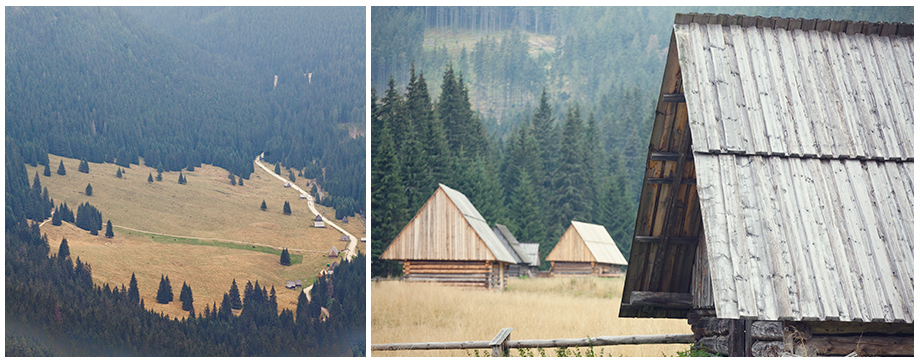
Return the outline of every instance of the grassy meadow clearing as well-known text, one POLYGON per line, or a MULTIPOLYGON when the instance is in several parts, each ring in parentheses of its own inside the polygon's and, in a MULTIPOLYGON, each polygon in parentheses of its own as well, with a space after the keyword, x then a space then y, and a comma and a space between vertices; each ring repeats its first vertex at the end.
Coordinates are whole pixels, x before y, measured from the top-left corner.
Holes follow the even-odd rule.
MULTIPOLYGON (((104 220, 111 220, 114 225, 138 230, 192 238, 167 237, 114 227, 115 237, 92 236, 68 223, 58 227, 46 222, 41 229, 48 237, 52 253, 57 253, 62 238, 66 237, 72 255, 91 264, 95 283, 113 286, 128 285, 132 273, 136 274, 140 292, 146 307, 176 317, 187 316, 178 299, 183 281, 192 287, 196 312, 201 313, 207 304, 219 303, 235 278, 242 294, 246 281, 258 281, 269 290, 274 284, 280 309, 295 308, 299 291, 284 288, 285 280, 302 279, 307 286, 326 264, 338 260, 326 256, 331 247, 345 248, 346 242, 339 241, 340 233, 333 228, 312 228, 313 215, 295 190, 283 188, 281 182, 258 167, 243 186, 231 186, 225 169, 205 165, 192 172, 182 171, 189 184, 178 185, 179 172, 164 172, 162 182, 147 183, 147 174, 157 174, 155 169, 134 165, 125 170, 122 180, 115 176, 118 165, 90 163, 90 174, 78 173, 79 160, 63 158, 67 174, 59 177, 55 171, 62 158, 49 154, 52 177, 42 176, 43 165, 36 168, 26 165, 30 183, 37 170, 43 187, 47 187, 56 205, 66 201, 75 214, 78 204, 88 201, 99 209, 104 220), (175 300, 167 305, 156 304, 155 298, 161 274, 169 276, 175 300), (279 265, 280 248, 291 248, 293 266, 279 265), (290 202, 294 214, 286 217, 281 211, 284 201, 290 202), (87 182, 92 184, 93 196, 86 196, 84 192, 87 182), (258 209, 263 199, 269 208, 265 212, 258 209), (210 240, 206 238, 240 241, 236 243, 210 240)), ((365 227, 360 218, 350 218, 350 224, 336 223, 359 238, 365 236, 365 227)), ((334 210, 317 205, 317 209, 328 218, 334 217, 334 210)), ((297 185, 304 186, 307 180, 298 178, 297 185)))
MULTIPOLYGON (((617 318, 624 278, 568 277, 533 279, 508 278, 508 289, 500 292, 424 283, 410 283, 394 280, 373 282, 371 286, 371 332, 372 344, 464 341, 490 341, 501 328, 512 327, 511 340, 596 337, 601 336, 672 334, 692 334, 686 319, 655 319, 617 318)), ((595 347, 593 352, 599 356, 675 356, 677 351, 686 351, 690 345, 686 344, 666 345, 630 345, 595 347)), ((428 350, 424 351, 372 351, 371 356, 455 356, 464 357, 475 354, 470 350, 428 350)), ((556 356, 554 349, 546 349, 546 356, 556 356)), ((519 351, 512 350, 512 356, 519 356, 519 351)), ((480 350, 480 355, 491 353, 480 350)), ((584 356, 585 347, 580 350, 584 356)))

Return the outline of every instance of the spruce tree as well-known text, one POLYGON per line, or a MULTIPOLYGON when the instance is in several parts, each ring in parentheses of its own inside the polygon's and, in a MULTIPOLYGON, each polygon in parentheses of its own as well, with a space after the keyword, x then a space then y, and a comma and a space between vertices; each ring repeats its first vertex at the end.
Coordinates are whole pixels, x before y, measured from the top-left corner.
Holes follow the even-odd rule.
POLYGON ((147 181, 149 182, 147 183, 152 183, 154 180, 152 176, 152 173, 149 173, 147 181))
POLYGON ((178 183, 182 185, 186 184, 186 181, 184 177, 182 172, 180 170, 180 174, 178 179, 178 183))
POLYGON ((373 215, 372 232, 373 238, 371 243, 372 271, 374 276, 391 275, 397 273, 398 265, 389 261, 380 260, 379 257, 386 247, 408 220, 407 201, 401 175, 401 165, 389 127, 384 121, 383 112, 376 109, 376 98, 372 96, 372 124, 375 134, 371 139, 372 144, 371 173, 372 183, 375 187, 371 191, 371 199, 373 215))
POLYGON ((79 163, 78 171, 82 173, 89 173, 89 169, 88 162, 84 159, 85 160, 81 160, 80 165, 79 163))
POLYGON ((283 206, 283 214, 287 215, 291 215, 292 213, 291 208, 289 202, 285 201, 284 205, 283 206))
POLYGON ((157 303, 162 304, 166 304, 170 301, 168 297, 167 288, 166 282, 163 275, 161 275, 161 280, 158 289, 156 299, 157 303))
POLYGON ((267 207, 265 200, 263 200, 261 205, 260 208, 263 212, 264 211, 268 208, 267 207))
POLYGON ((116 176, 117 178, 121 178, 123 177, 122 170, 120 167, 117 169, 116 176))
POLYGON ((66 171, 63 162, 63 160, 61 160, 59 166, 57 170, 57 174, 60 175, 66 175, 66 171))
POLYGON ((138 286, 136 278, 133 272, 131 278, 129 285, 128 294, 128 300, 134 304, 138 304, 140 301, 138 286))
POLYGON ((233 174, 229 174, 228 177, 231 186, 236 186, 236 179, 234 175, 233 174))
POLYGON ((62 224, 62 214, 59 208, 56 208, 53 214, 52 219, 52 225, 55 226, 61 226, 62 224))
POLYGON ((556 218, 550 223, 551 235, 560 235, 572 220, 590 220, 593 205, 585 198, 584 192, 587 186, 584 163, 584 153, 581 144, 583 134, 579 108, 577 106, 567 111, 564 125, 559 158, 557 169, 553 174, 555 178, 553 187, 556 192, 552 197, 552 209, 556 218))
POLYGON ((183 287, 186 292, 186 297, 182 302, 182 309, 186 311, 193 311, 194 307, 193 306, 193 293, 190 287, 184 284, 183 287))
POLYGON ((158 172, 158 174, 156 178, 154 179, 159 182, 160 181, 162 181, 162 173, 160 172, 158 172))
POLYGON ((183 284, 180 290, 180 295, 179 299, 183 304, 183 310, 184 308, 184 302, 186 302, 188 290, 187 292, 188 287, 186 283, 184 281, 183 284))
POLYGON ((238 181, 237 185, 238 184, 240 186, 244 186, 244 184, 242 176, 239 176, 238 181))
POLYGON ((236 310, 242 309, 242 303, 240 299, 240 293, 234 278, 228 293, 230 299, 231 307, 236 310))
POLYGON ((281 253, 280 260, 280 264, 284 266, 290 266, 291 264, 290 256, 287 248, 284 248, 281 253))
POLYGON ((293 184, 296 180, 296 177, 292 168, 290 171, 289 169, 289 179, 293 184))
POLYGON ((67 238, 63 238, 61 243, 59 247, 58 256, 57 254, 58 259, 62 261, 67 258, 70 254, 68 243, 66 239, 67 238))
POLYGON ((45 164, 44 167, 43 175, 47 177, 50 177, 51 175, 50 166, 47 164, 45 164))
POLYGON ((88 183, 85 190, 85 194, 88 196, 92 196, 93 190, 91 184, 88 183))
POLYGON ((167 296, 168 301, 171 302, 174 300, 174 297, 170 282, 168 275, 165 277, 165 281, 167 296))
POLYGON ((280 163, 277 163, 276 161, 274 168, 274 173, 278 175, 280 175, 281 172, 280 163))
POLYGON ((109 238, 113 238, 114 236, 113 228, 112 224, 110 220, 108 220, 106 226, 106 228, 105 237, 109 238))

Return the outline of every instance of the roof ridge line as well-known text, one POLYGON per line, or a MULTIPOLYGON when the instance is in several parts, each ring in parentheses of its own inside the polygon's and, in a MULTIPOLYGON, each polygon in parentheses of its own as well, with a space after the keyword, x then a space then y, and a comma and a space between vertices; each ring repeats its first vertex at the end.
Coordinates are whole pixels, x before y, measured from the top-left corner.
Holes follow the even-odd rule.
POLYGON ((848 160, 865 161, 888 162, 913 162, 914 160, 913 156, 904 158, 894 157, 882 157, 860 156, 854 157, 852 156, 840 155, 836 157, 832 156, 818 155, 800 155, 773 153, 769 154, 761 153, 737 152, 714 150, 707 151, 692 151, 693 154, 708 155, 718 156, 719 155, 732 155, 748 157, 752 157, 756 156, 765 157, 795 158, 802 159, 835 160, 848 160))
POLYGON ((913 24, 900 22, 896 23, 841 20, 810 19, 754 16, 704 13, 677 13, 673 24, 688 24, 692 23, 705 24, 716 24, 724 26, 738 25, 745 27, 754 27, 793 30, 798 29, 806 31, 812 30, 819 31, 827 31, 835 33, 858 34, 888 36, 895 35, 903 37, 910 37, 914 35, 913 24))

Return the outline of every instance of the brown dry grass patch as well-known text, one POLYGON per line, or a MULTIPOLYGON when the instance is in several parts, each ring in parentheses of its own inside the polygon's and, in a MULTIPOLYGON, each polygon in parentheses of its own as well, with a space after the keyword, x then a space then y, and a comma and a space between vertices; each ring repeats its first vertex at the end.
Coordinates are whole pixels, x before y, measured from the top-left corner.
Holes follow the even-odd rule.
MULTIPOLYGON (((372 283, 371 326, 373 344, 393 343, 468 341, 489 341, 502 328, 513 327, 512 339, 516 340, 631 335, 686 334, 692 333, 685 319, 653 319, 617 318, 624 278, 594 278, 590 277, 568 278, 557 277, 541 279, 509 279, 508 290, 501 292, 462 288, 435 284, 384 281, 372 283)), ((672 345, 633 345, 594 347, 594 353, 615 356, 670 356, 688 348, 687 344, 672 345)), ((370 352, 374 356, 468 356, 469 352, 461 350, 430 350, 432 351, 370 352)), ((555 351, 547 350, 547 356, 555 356, 555 351)))
MULTIPOLYGON (((42 167, 34 168, 27 165, 30 181, 38 170, 43 186, 47 187, 56 204, 66 202, 75 211, 78 204, 88 201, 101 211, 104 220, 111 220, 113 224, 148 231, 173 235, 227 239, 285 248, 308 250, 301 265, 281 266, 276 255, 239 249, 155 242, 149 237, 118 228, 113 239, 95 236, 66 223, 58 228, 46 222, 41 231, 48 235, 52 252, 56 253, 62 238, 68 239, 72 255, 92 264, 94 282, 114 286, 128 285, 132 271, 136 275, 146 307, 176 317, 187 316, 181 309, 178 294, 184 281, 192 286, 196 312, 201 313, 205 305, 220 301, 234 278, 242 291, 247 280, 275 287, 280 309, 296 307, 298 291, 284 289, 284 281, 291 279, 311 280, 325 264, 336 260, 325 256, 333 245, 342 250, 347 243, 339 241, 340 233, 332 228, 312 228, 313 215, 294 190, 281 187, 279 181, 259 168, 242 187, 229 185, 226 170, 207 165, 192 172, 182 172, 189 182, 186 186, 177 184, 179 172, 163 173, 163 182, 147 183, 147 173, 156 173, 155 169, 134 165, 125 171, 123 179, 115 178, 116 164, 90 164, 90 174, 78 173, 78 160, 63 158, 67 175, 40 176, 42 167), (155 297, 161 273, 169 276, 176 300, 168 305, 156 304, 155 297), (280 212, 284 201, 290 202, 294 213, 287 217, 280 212), (93 185, 93 196, 86 196, 84 192, 87 182, 93 185), (258 208, 264 198, 269 209, 263 212, 258 208)), ((349 224, 339 224, 359 238, 366 234, 361 218, 353 218, 349 224)), ((58 156, 48 155, 54 170, 62 159, 58 156)), ((334 217, 334 210, 326 208, 322 213, 334 217)))

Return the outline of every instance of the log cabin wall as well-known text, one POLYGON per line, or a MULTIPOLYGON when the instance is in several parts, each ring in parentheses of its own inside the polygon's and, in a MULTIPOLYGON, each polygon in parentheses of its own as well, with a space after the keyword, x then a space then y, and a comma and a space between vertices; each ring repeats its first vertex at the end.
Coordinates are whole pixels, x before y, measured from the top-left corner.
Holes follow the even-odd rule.
POLYGON ((415 282, 435 282, 458 286, 492 288, 504 288, 505 284, 503 268, 508 264, 494 263, 487 261, 430 261, 418 260, 416 261, 406 261, 403 265, 403 271, 406 281, 415 282))

